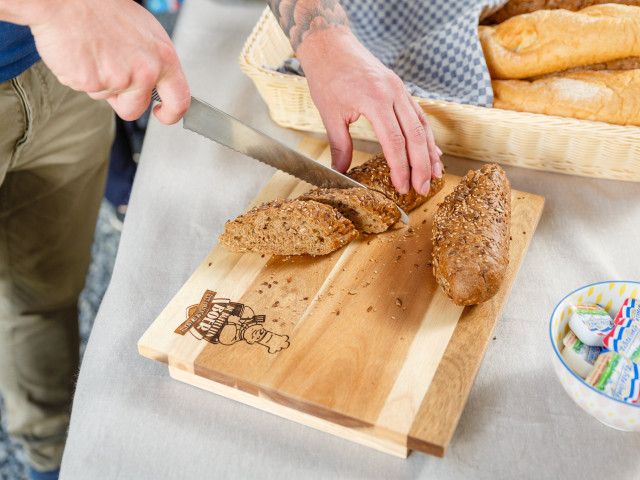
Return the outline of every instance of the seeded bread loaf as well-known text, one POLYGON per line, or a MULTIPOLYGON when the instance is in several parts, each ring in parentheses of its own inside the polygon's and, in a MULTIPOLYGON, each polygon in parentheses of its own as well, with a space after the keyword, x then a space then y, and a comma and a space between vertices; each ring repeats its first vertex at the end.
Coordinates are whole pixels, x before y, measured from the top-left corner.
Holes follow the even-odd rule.
POLYGON ((340 189, 336 188, 316 188, 298 197, 297 200, 312 200, 329 205, 335 208, 353 223, 357 231, 368 233, 380 233, 385 231, 399 220, 400 214, 394 202, 378 192, 363 188, 340 189))
POLYGON ((436 280, 446 294, 458 305, 473 305, 486 301, 496 293, 503 281, 508 264, 511 214, 511 199, 510 184, 504 171, 498 165, 487 164, 479 171, 470 171, 438 207, 433 224, 433 269, 436 280))
POLYGON ((383 154, 379 154, 371 158, 361 165, 353 168, 348 171, 346 175, 361 184, 372 188, 382 193, 392 200, 401 208, 406 212, 410 211, 425 202, 442 189, 444 177, 431 179, 431 184, 430 189, 427 195, 419 195, 412 186, 407 194, 400 194, 393 185, 391 180, 389 167, 383 154))
POLYGON ((493 107, 508 110, 555 115, 622 125, 633 125, 640 126, 640 69, 633 70, 605 71, 586 71, 548 77, 534 81, 514 80, 494 80, 492 84, 494 95, 493 107))
POLYGON ((640 56, 640 43, 638 39, 640 31, 640 7, 612 4, 591 6, 575 12, 560 9, 554 10, 540 10, 530 13, 516 16, 496 26, 479 26, 480 40, 489 71, 493 79, 521 79, 567 69, 575 66, 606 62, 621 58, 640 56))
POLYGON ((232 221, 226 221, 225 231, 219 238, 220 244, 232 251, 241 253, 248 252, 281 255, 299 255, 304 254, 325 255, 345 245, 357 237, 358 233, 353 224, 337 210, 331 206, 313 201, 287 200, 277 199, 255 207, 232 221))

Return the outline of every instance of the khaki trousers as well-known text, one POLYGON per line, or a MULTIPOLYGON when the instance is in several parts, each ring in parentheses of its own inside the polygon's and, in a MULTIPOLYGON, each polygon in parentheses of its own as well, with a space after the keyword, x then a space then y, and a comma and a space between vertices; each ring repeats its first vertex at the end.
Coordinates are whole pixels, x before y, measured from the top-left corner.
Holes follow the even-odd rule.
POLYGON ((104 102, 95 102, 86 95, 62 86, 41 61, 22 74, 0 85, 0 392, 5 402, 7 432, 25 448, 28 460, 37 471, 53 470, 59 467, 67 431, 74 383, 78 368, 79 344, 77 304, 88 270, 97 214, 103 193, 114 128, 113 110, 104 102))

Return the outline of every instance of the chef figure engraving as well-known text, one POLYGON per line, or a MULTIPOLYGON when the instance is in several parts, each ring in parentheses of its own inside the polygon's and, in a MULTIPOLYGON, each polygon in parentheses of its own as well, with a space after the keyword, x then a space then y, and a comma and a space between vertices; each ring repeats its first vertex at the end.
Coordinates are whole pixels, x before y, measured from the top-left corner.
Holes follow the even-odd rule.
POLYGON ((218 341, 224 345, 230 345, 243 340, 249 344, 259 344, 267 347, 270 353, 275 353, 289 346, 289 336, 282 336, 266 330, 263 325, 264 319, 264 315, 255 315, 251 318, 241 318, 236 322, 231 319, 222 327, 218 341))
POLYGON ((206 290, 199 305, 192 305, 187 308, 187 320, 174 331, 183 336, 187 331, 199 339, 204 339, 210 343, 230 346, 242 340, 251 345, 256 344, 262 345, 267 348, 269 353, 273 354, 289 347, 289 337, 285 335, 280 335, 267 330, 264 326, 265 315, 255 315, 254 311, 248 306, 222 298, 215 298, 216 292, 206 290))

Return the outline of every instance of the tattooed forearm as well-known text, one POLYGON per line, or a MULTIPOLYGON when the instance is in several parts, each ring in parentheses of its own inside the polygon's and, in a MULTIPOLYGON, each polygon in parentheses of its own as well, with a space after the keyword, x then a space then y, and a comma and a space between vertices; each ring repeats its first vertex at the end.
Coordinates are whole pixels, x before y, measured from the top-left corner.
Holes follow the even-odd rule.
POLYGON ((348 25, 346 13, 338 0, 268 0, 267 2, 275 15, 280 25, 292 44, 294 51, 302 44, 307 36, 317 31, 348 25))

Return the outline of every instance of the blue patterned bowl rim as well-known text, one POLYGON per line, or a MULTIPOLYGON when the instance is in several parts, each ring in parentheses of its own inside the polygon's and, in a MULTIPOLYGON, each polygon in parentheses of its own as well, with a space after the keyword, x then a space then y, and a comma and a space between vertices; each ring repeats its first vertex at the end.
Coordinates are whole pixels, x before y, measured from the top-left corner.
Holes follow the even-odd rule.
POLYGON ((579 291, 587 289, 590 287, 613 283, 620 284, 618 283, 632 284, 640 287, 640 282, 616 280, 614 281, 607 281, 599 282, 580 287, 565 296, 555 307, 551 315, 549 323, 549 336, 552 347, 558 359, 568 371, 572 375, 582 384, 608 400, 620 403, 626 406, 636 408, 640 408, 640 404, 633 404, 610 397, 599 390, 588 384, 585 380, 575 373, 572 370, 566 363, 557 348, 553 333, 553 320, 559 308, 574 294, 579 291))

